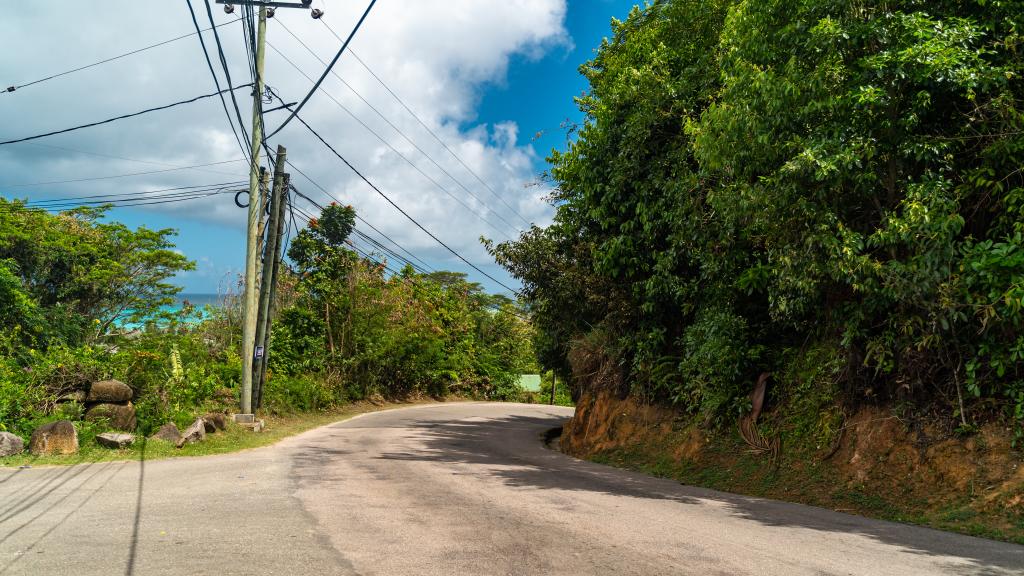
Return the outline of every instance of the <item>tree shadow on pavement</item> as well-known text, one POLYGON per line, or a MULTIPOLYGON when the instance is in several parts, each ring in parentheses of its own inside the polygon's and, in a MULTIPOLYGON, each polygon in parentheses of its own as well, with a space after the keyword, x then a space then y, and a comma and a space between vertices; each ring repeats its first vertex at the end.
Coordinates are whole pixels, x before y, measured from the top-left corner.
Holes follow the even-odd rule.
MULTIPOLYGON (((20 552, 8 563, 0 568, 0 574, 4 574, 36 548, 68 519, 91 501, 95 495, 105 488, 121 468, 122 462, 110 461, 100 464, 80 457, 73 465, 53 468, 45 471, 30 482, 23 482, 19 487, 7 491, 0 489, 0 498, 3 502, 0 512, 0 548, 23 531, 31 528, 42 529, 36 526, 43 521, 50 524, 45 531, 34 536, 27 546, 23 543, 20 552), (44 518, 66 501, 77 497, 81 497, 76 505, 58 519, 44 518), (99 481, 95 488, 83 493, 81 489, 108 471, 106 477, 99 481), (72 483, 76 478, 80 482, 72 483)), ((13 478, 16 473, 12 473, 7 479, 13 478)))
POLYGON ((565 421, 562 417, 541 417, 516 415, 489 419, 433 420, 410 425, 425 448, 412 452, 385 452, 379 458, 391 460, 422 461, 476 465, 471 473, 497 478, 507 485, 515 487, 595 492, 619 496, 663 500, 684 504, 697 504, 708 501, 723 504, 730 514, 771 527, 794 527, 826 532, 855 534, 898 547, 905 552, 944 558, 953 556, 963 559, 965 563, 949 563, 946 573, 981 576, 1024 574, 1024 546, 959 535, 916 526, 865 518, 810 506, 738 495, 683 485, 671 480, 658 478, 571 458, 554 449, 544 447, 544 433, 565 421))

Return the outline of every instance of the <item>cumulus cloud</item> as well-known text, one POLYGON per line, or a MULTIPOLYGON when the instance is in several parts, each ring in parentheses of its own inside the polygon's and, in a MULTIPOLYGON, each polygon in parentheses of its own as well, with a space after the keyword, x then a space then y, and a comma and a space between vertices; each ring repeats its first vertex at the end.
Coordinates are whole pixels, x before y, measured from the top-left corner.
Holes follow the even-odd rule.
MULTIPOLYGON (((351 54, 343 56, 335 70, 350 87, 330 75, 323 85, 336 101, 316 93, 302 116, 397 203, 450 245, 479 262, 487 259, 476 239, 482 235, 502 241, 530 222, 545 223, 551 211, 542 200, 545 191, 529 184, 535 177, 537 154, 511 121, 488 125, 478 123, 476 109, 483 89, 503 83, 511 57, 537 58, 572 45, 564 26, 566 0, 381 0, 352 44, 352 50, 414 110, 427 129, 382 87, 351 54), (450 148, 475 175, 453 157, 450 148)), ((8 185, 120 174, 242 158, 219 101, 211 100, 35 142, 0 147, 0 188, 6 196, 34 197, 126 192, 246 180, 245 162, 136 177, 69 184, 14 187, 8 185)), ((5 119, 0 136, 16 138, 212 92, 213 84, 197 39, 193 37, 0 97, 5 119)), ((185 6, 151 2, 29 3, 0 21, 0 35, 19 48, 18 57, 8 57, 0 83, 17 84, 192 31, 192 23, 185 6)), ((364 218, 412 250, 440 260, 448 256, 310 136, 296 121, 271 141, 287 146, 289 158, 340 201, 353 204, 364 218)), ((331 59, 341 43, 305 10, 279 9, 267 28, 269 41, 310 77, 318 77, 324 66, 283 29, 285 25, 324 60, 331 59)), ((151 210, 235 230, 244 227, 244 213, 226 196, 196 202, 153 206, 151 210)), ((312 84, 272 49, 267 49, 267 83, 288 102, 300 99, 312 84)), ((316 0, 330 26, 344 38, 364 8, 363 3, 316 0)), ((248 82, 240 25, 231 23, 220 29, 235 83, 248 82)), ((330 200, 302 177, 293 173, 293 183, 318 201, 330 200)), ((246 120, 250 106, 245 89, 237 93, 246 120)), ((279 111, 267 115, 269 126, 276 126, 286 115, 279 111)), ((203 27, 208 26, 202 1, 194 1, 203 27)), ((232 19, 215 5, 218 23, 232 19)))

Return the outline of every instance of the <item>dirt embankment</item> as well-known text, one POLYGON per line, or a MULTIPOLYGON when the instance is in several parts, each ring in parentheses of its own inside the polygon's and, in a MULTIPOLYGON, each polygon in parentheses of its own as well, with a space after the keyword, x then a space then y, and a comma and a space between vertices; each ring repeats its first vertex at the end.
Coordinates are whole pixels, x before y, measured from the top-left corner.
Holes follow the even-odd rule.
MULTIPOLYGON (((830 444, 787 442, 785 426, 775 427, 783 446, 776 459, 749 449, 734 426, 709 432, 691 417, 668 407, 645 405, 630 397, 622 399, 610 390, 584 393, 578 402, 576 416, 566 426, 560 442, 562 450, 570 454, 674 478, 682 482, 729 491, 807 503, 865 515, 919 523, 952 530, 1024 543, 1024 464, 1020 451, 1012 446, 1012 431, 995 423, 983 425, 975 434, 959 437, 922 425, 910 425, 888 409, 870 406, 848 417, 830 444)), ((769 413, 766 420, 770 429, 773 415, 769 413)))

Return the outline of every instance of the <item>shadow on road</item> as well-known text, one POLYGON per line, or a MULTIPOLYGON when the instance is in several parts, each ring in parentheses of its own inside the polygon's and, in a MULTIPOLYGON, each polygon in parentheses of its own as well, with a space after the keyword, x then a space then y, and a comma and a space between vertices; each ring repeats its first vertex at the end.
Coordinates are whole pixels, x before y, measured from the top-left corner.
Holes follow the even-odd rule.
POLYGON ((141 520, 144 479, 145 477, 145 459, 147 438, 143 435, 139 459, 139 470, 136 501, 134 513, 133 526, 129 549, 129 554, 125 572, 126 576, 132 576, 135 572, 141 520))
MULTIPOLYGON (((9 545, 8 541, 23 531, 32 528, 43 522, 49 523, 49 527, 41 533, 32 537, 31 543, 20 550, 10 562, 0 568, 0 574, 4 574, 36 548, 69 518, 91 502, 94 496, 106 487, 121 468, 122 463, 113 461, 100 464, 80 456, 73 464, 46 470, 31 482, 24 482, 13 490, 0 489, 0 546, 9 545), (66 501, 80 498, 77 504, 58 519, 44 518, 66 501), (107 471, 108 476, 96 482, 96 487, 87 492, 83 489, 107 471), (76 479, 81 479, 76 483, 72 483, 76 479), (24 518, 28 514, 33 514, 28 518, 24 518)), ((8 475, 1 484, 13 478, 24 469, 20 469, 8 475)))
MULTIPOLYGON (((771 527, 790 527, 861 535, 899 548, 905 552, 936 557, 936 562, 956 555, 970 564, 949 562, 948 573, 982 576, 1024 573, 1024 547, 891 522, 874 520, 809 506, 737 495, 682 485, 675 482, 574 459, 543 446, 544 432, 566 420, 558 417, 511 416, 491 419, 426 421, 411 425, 425 448, 412 452, 384 452, 380 459, 438 462, 477 465, 470 473, 495 478, 513 487, 595 492, 619 496, 664 500, 686 505, 713 502, 723 504, 730 514, 771 527)), ((296 458, 324 458, 322 449, 312 449, 296 458)), ((360 424, 365 428, 371 421, 365 418, 360 424)))

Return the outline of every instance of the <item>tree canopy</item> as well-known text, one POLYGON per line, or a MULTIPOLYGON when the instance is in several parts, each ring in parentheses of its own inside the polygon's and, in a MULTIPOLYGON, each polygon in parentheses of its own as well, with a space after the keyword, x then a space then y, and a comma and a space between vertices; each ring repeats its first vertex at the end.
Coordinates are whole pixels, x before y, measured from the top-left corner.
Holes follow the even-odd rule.
POLYGON ((993 401, 1024 418, 1024 260, 1021 211, 1024 206, 1024 129, 1021 36, 1024 2, 836 2, 817 0, 794 2, 665 0, 652 3, 611 24, 613 34, 582 69, 591 89, 576 101, 586 117, 575 141, 550 156, 556 214, 552 226, 529 230, 516 241, 489 247, 497 259, 522 281, 544 341, 553 343, 543 361, 566 372, 569 342, 596 331, 606 333, 636 392, 654 395, 715 417, 741 410, 757 373, 777 370, 810 342, 830 344, 847 366, 840 374, 849 398, 891 398, 900 393, 946 405, 959 414, 958 391, 981 403, 993 401))

